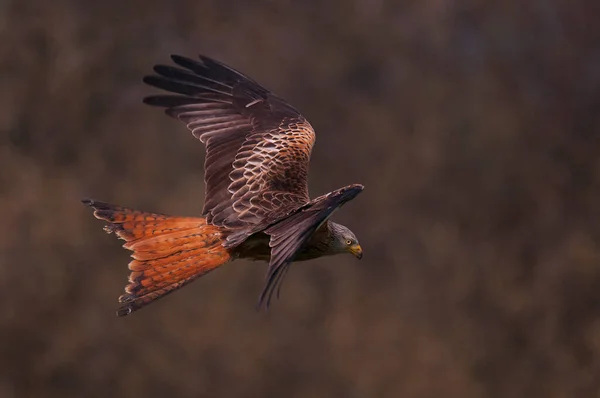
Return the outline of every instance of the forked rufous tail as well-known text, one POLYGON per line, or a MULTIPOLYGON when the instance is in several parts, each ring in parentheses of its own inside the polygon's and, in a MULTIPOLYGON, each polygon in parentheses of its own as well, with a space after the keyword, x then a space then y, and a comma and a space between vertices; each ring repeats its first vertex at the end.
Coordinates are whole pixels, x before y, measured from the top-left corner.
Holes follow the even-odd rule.
POLYGON ((120 306, 116 315, 124 316, 172 292, 230 260, 230 254, 222 245, 224 237, 221 228, 206 223, 206 219, 198 217, 177 217, 160 214, 148 213, 93 200, 83 200, 83 203, 93 208, 95 217, 108 222, 105 228, 106 232, 115 234, 126 242, 123 247, 132 251, 133 260, 129 264, 129 283, 125 288, 125 293, 119 297, 120 306))

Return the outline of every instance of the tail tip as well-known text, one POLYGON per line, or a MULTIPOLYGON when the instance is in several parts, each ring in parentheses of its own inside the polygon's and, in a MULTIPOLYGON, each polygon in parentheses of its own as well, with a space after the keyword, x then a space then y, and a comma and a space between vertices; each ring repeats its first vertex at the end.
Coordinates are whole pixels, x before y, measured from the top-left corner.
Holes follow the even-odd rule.
POLYGON ((83 198, 85 199, 81 199, 81 203, 87 206, 92 207, 94 204, 94 200, 90 198, 83 198))
POLYGON ((122 305, 120 306, 116 312, 116 315, 120 317, 126 316, 132 313, 134 309, 134 305, 135 297, 132 295, 127 293, 122 295, 121 295, 118 300, 122 305))
POLYGON ((128 315, 132 313, 133 312, 131 307, 129 306, 122 306, 124 307, 120 307, 116 312, 116 315, 119 317, 123 317, 128 315))

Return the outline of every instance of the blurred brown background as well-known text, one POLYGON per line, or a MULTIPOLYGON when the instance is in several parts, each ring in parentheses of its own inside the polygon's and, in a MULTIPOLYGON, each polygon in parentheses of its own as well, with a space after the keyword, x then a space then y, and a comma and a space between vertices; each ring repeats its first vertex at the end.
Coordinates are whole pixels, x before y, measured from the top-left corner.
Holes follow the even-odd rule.
POLYGON ((252 2, 187 0, 179 1, 0 1, 0 397, 9 397, 477 397, 600 397, 600 60, 597 0, 565 1, 410 1, 393 3, 381 0, 252 2), (319 132, 312 163, 311 192, 314 196, 359 181, 367 190, 334 217, 357 232, 366 254, 361 263, 346 255, 293 266, 280 299, 267 314, 253 310, 267 269, 263 263, 234 262, 128 318, 117 318, 114 311, 128 274, 128 254, 78 200, 86 196, 151 211, 194 216, 202 209, 204 149, 182 125, 140 102, 143 96, 155 92, 140 81, 155 63, 166 63, 170 53, 211 55, 241 70, 290 101, 305 114, 319 132))

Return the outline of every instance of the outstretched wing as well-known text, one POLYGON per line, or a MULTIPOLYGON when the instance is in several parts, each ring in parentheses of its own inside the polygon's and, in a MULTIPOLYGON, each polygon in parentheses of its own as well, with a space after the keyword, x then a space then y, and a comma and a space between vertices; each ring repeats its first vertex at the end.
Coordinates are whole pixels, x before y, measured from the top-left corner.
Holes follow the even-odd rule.
POLYGON ((248 236, 267 227, 310 201, 307 184, 308 166, 315 135, 311 126, 297 110, 248 77, 219 62, 204 56, 197 61, 179 56, 173 55, 172 60, 180 67, 157 65, 153 70, 158 74, 145 77, 143 82, 176 94, 150 96, 144 99, 145 103, 166 108, 167 114, 184 122, 196 138, 206 144, 205 176, 206 190, 203 212, 209 223, 235 230, 228 238, 228 246, 234 246, 240 243, 248 236))
POLYGON ((353 184, 317 198, 284 219, 266 229, 265 232, 270 235, 271 256, 267 276, 267 283, 259 299, 259 306, 265 304, 268 308, 274 291, 279 289, 285 274, 299 249, 305 244, 310 237, 338 208, 358 195, 365 188, 360 184, 353 184))

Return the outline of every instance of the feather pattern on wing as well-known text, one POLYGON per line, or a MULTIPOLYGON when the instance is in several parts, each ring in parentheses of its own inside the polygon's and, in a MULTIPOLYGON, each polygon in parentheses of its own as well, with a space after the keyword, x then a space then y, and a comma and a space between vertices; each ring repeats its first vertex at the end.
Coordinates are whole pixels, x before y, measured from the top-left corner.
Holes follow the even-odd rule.
POLYGON ((307 185, 309 159, 315 139, 314 131, 308 122, 290 105, 248 77, 219 62, 203 56, 197 61, 179 56, 172 56, 172 60, 180 67, 157 65, 154 69, 157 74, 143 79, 151 85, 177 94, 146 97, 145 102, 151 105, 166 107, 168 114, 184 122, 196 138, 206 144, 205 174, 206 192, 203 213, 211 224, 228 228, 234 231, 228 237, 228 246, 238 245, 248 236, 269 226, 310 201, 307 185))

